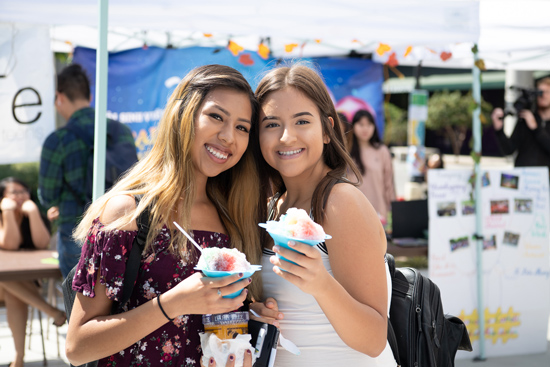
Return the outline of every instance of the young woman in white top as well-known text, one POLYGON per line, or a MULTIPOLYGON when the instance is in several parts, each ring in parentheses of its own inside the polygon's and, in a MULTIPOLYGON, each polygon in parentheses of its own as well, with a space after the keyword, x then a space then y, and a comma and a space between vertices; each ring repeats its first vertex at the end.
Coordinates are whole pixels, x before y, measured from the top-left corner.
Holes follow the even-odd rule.
POLYGON ((359 180, 361 176, 345 149, 344 140, 336 111, 321 77, 309 67, 298 64, 290 67, 279 67, 268 73, 260 82, 256 92, 260 107, 259 127, 255 141, 258 145, 259 169, 265 202, 271 197, 269 208, 264 209, 262 220, 277 220, 288 208, 295 207, 306 210, 333 238, 313 247, 297 242, 288 244, 303 254, 275 246, 267 234, 263 231, 263 291, 266 301, 252 304, 251 308, 263 316, 263 320, 280 326, 281 334, 299 347, 301 355, 294 355, 285 350, 278 350, 275 362, 275 366, 397 366, 387 342, 387 319, 391 289, 384 257, 386 246, 385 234, 375 211, 364 195, 345 178, 348 169, 354 171, 359 180), (276 258, 275 252, 298 265, 276 258))

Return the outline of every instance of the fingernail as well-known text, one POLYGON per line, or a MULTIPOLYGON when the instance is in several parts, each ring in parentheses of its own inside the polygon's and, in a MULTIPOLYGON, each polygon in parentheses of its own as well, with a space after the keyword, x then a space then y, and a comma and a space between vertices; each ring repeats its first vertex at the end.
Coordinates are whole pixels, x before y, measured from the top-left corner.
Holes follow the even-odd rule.
POLYGON ((251 355, 251 351, 247 349, 246 352, 247 355, 251 355))
POLYGON ((245 294, 248 294, 248 289, 244 289, 245 294))
POLYGON ((279 313, 278 316, 279 319, 283 319, 283 317, 284 317, 282 313, 279 313))
POLYGON ((209 365, 213 365, 214 363, 214 359, 212 356, 209 361, 209 365))
POLYGON ((274 303, 272 302, 267 302, 266 306, 271 307, 275 306, 274 305, 274 303))
POLYGON ((273 324, 274 326, 279 327, 279 322, 278 321, 274 321, 273 324))
POLYGON ((252 279, 250 278, 248 278, 248 282, 251 283, 252 281, 252 279))
POLYGON ((273 250, 274 252, 278 252, 279 250, 279 246, 275 246, 277 245, 273 246, 273 250))
POLYGON ((290 241, 289 240, 288 245, 292 247, 295 246, 296 243, 294 241, 290 241))
POLYGON ((239 273, 239 277, 242 277, 243 275, 243 273, 239 273))
POLYGON ((229 358, 232 362, 235 358, 234 355, 231 354, 229 357, 229 358))

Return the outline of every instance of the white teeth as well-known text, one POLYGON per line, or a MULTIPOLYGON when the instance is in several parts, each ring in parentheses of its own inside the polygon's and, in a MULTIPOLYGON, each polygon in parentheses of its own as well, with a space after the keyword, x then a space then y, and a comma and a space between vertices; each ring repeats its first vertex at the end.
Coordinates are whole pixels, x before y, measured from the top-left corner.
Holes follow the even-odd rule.
POLYGON ((279 151, 278 153, 281 155, 289 156, 295 154, 299 153, 303 150, 301 149, 296 149, 298 150, 288 151, 279 151))
POLYGON ((228 157, 228 155, 220 152, 207 145, 206 144, 206 148, 211 154, 220 159, 227 159, 228 157))

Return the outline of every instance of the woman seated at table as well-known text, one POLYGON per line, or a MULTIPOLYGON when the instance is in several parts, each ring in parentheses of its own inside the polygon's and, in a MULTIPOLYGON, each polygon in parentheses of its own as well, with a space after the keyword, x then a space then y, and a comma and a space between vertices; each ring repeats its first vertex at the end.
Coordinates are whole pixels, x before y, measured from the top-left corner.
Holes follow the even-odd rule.
MULTIPOLYGON (((46 249, 50 241, 50 222, 40 213, 36 204, 31 200, 28 186, 22 181, 12 177, 8 177, 0 181, 0 250, 21 250, 46 249)), ((64 312, 46 302, 39 293, 40 289, 35 281, 2 281, 0 285, 0 299, 5 301, 8 324, 11 330, 15 346, 15 359, 9 367, 16 367, 23 366, 27 316, 28 316, 28 305, 38 309, 54 319, 53 324, 58 327, 66 323, 66 316, 64 312)))

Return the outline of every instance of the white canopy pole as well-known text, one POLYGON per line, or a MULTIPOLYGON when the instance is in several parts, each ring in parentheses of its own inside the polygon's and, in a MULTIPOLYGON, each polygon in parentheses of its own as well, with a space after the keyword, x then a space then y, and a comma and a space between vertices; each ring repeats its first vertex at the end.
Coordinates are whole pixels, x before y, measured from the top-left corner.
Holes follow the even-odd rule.
POLYGON ((93 198, 94 201, 105 192, 105 168, 106 146, 106 116, 108 68, 107 34, 108 26, 108 0, 98 0, 99 10, 99 35, 98 46, 96 57, 96 79, 95 102, 95 123, 94 156, 93 198))
POLYGON ((475 61, 472 72, 473 80, 472 86, 474 102, 476 103, 476 107, 473 112, 473 137, 474 141, 473 145, 475 158, 475 196, 476 224, 476 231, 475 235, 476 243, 476 253, 477 287, 478 309, 479 350, 480 353, 476 360, 485 360, 485 325, 483 283, 483 262, 482 253, 483 239, 481 191, 481 171, 480 167, 481 151, 481 124, 480 120, 481 106, 481 87, 480 70, 477 64, 477 60, 479 60, 477 45, 474 45, 473 52, 475 61))

